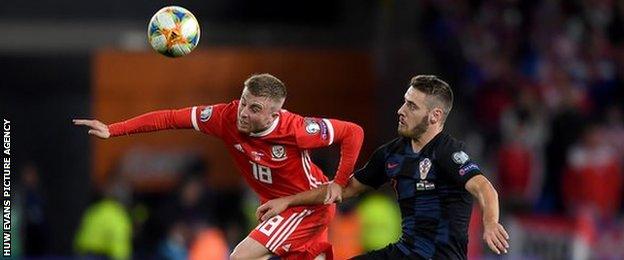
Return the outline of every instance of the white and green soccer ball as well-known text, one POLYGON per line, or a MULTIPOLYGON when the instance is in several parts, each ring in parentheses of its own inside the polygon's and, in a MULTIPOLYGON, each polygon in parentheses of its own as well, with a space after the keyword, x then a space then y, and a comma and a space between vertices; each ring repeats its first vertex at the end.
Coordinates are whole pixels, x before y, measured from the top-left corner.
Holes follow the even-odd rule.
POLYGON ((178 6, 166 6, 159 10, 151 19, 148 26, 148 40, 153 49, 162 54, 169 57, 180 57, 190 53, 198 44, 200 37, 200 29, 198 21, 192 13, 186 9, 178 6))

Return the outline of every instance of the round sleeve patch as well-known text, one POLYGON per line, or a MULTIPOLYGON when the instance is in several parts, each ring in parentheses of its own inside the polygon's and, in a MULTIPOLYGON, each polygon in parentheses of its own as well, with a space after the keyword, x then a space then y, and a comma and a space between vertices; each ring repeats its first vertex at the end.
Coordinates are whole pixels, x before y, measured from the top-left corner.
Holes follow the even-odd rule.
POLYGON ((201 122, 205 122, 209 120, 212 114, 213 108, 212 106, 207 106, 201 111, 200 116, 200 120, 201 122))
POLYGON ((460 165, 462 165, 468 161, 469 160, 469 156, 463 151, 460 151, 453 153, 452 156, 454 162, 460 165))
POLYGON ((305 127, 306 132, 309 134, 315 134, 319 132, 320 130, 320 126, 318 122, 316 120, 312 119, 306 119, 305 122, 306 126, 305 127))

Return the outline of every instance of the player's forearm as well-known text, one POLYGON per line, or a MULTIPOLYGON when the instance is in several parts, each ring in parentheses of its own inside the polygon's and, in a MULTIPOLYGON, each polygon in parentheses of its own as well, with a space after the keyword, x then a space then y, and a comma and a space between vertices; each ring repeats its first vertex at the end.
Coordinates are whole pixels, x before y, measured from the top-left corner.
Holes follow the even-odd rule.
POLYGON ((496 191, 489 181, 478 184, 480 185, 477 193, 475 197, 476 197, 479 203, 481 209, 483 213, 483 223, 499 223, 499 204, 498 195, 496 191))
POLYGON ((151 112, 129 119, 125 121, 112 124, 108 126, 111 136, 118 136, 138 133, 151 132, 160 130, 182 128, 192 128, 190 108, 175 110, 164 110, 151 112))
POLYGON ((334 141, 340 143, 341 147, 341 158, 334 180, 334 182, 345 188, 349 181, 349 177, 353 171, 358 158, 364 137, 364 131, 359 125, 349 122, 335 120, 331 120, 335 133, 334 141))
POLYGON ((321 187, 303 192, 293 195, 285 197, 288 203, 288 206, 317 205, 325 203, 324 202, 325 195, 327 191, 327 185, 320 186, 321 187))

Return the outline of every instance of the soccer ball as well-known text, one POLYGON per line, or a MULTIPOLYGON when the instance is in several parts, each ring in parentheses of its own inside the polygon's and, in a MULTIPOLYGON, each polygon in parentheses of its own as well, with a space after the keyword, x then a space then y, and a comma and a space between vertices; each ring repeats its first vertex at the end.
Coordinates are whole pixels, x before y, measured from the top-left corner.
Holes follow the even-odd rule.
POLYGON ((183 56, 191 52, 198 44, 200 36, 200 28, 197 20, 191 12, 184 8, 177 6, 166 6, 159 10, 151 19, 148 26, 148 40, 153 49, 162 54, 169 57, 178 57, 183 56))

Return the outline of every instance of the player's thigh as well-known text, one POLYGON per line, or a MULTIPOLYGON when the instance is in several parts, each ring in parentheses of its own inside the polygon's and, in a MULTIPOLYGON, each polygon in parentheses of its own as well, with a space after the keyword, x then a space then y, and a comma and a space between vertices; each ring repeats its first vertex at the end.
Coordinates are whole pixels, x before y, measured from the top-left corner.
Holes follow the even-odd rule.
POLYGON ((269 259, 273 254, 263 245, 251 237, 247 236, 246 238, 237 245, 231 254, 230 257, 231 260, 239 260, 246 259, 244 260, 257 259, 269 259))
POLYGON ((273 253, 280 256, 285 256, 300 253, 318 253, 322 252, 324 243, 328 245, 327 240, 327 225, 333 216, 334 207, 320 207, 314 208, 297 207, 288 209, 276 216, 264 222, 259 224, 257 228, 252 231, 249 236, 255 239, 273 253), (311 249, 318 247, 318 251, 312 250, 311 249))

